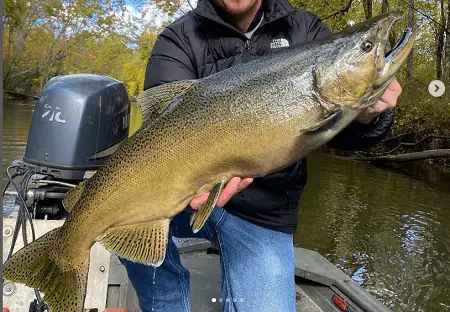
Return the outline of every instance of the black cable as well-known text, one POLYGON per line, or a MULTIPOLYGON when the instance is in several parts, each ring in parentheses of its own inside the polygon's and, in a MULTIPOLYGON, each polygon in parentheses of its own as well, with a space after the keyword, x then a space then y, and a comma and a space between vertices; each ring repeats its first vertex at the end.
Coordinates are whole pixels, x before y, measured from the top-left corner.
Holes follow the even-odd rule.
MULTIPOLYGON (((33 174, 34 173, 30 171, 26 171, 20 183, 20 189, 22 198, 26 198, 27 187, 30 179, 33 174)), ((25 233, 24 238, 24 242, 26 242, 28 241, 27 236, 26 225, 26 221, 27 220, 23 219, 22 228, 26 231, 22 232, 25 233)), ((29 212, 28 208, 26 205, 23 209, 29 212)), ((31 214, 31 218, 33 217, 31 214)), ((33 240, 35 240, 34 237, 33 240)))
MULTIPOLYGON (((29 170, 28 170, 21 181, 20 186, 22 192, 21 194, 23 198, 26 198, 26 194, 28 187, 29 182, 31 179, 34 173, 33 171, 29 170)), ((37 288, 34 288, 34 292, 37 300, 40 305, 42 305, 44 303, 37 288)), ((23 223, 26 227, 26 221, 27 220, 23 219, 23 223)), ((28 212, 28 208, 26 207, 25 208, 28 212)), ((30 221, 30 225, 32 223, 31 219, 30 221)), ((33 240, 35 240, 35 237, 33 237, 33 240)), ((25 234, 25 238, 26 240, 26 236, 25 234)), ((36 216, 34 215, 33 215, 34 217, 36 216)))
MULTIPOLYGON (((7 259, 9 259, 12 255, 17 239, 20 228, 20 226, 22 223, 22 211, 20 208, 16 220, 16 222, 12 239, 11 246, 7 259)), ((3 195, 4 195, 7 188, 6 186, 9 186, 9 184, 14 183, 13 179, 21 174, 17 172, 11 176, 8 172, 8 169, 14 167, 8 167, 7 172, 8 181, 3 191, 3 195)))
MULTIPOLYGON (((13 250, 14 247, 17 239, 18 233, 20 228, 21 220, 20 210, 19 209, 19 213, 16 219, 16 222, 12 239, 11 247, 8 255, 6 260, 10 258, 12 256, 13 250)), ((3 189, 2 195, 4 196, 6 192, 6 191, 11 183, 11 180, 13 180, 18 176, 21 174, 17 172, 12 175, 9 177, 8 175, 8 180, 3 189)))
POLYGON ((39 290, 36 288, 34 288, 34 290, 35 296, 37 300, 40 304, 44 304, 44 302, 41 296, 40 295, 39 290))
MULTIPOLYGON (((24 244, 24 246, 28 245, 27 233, 26 228, 26 216, 30 223, 32 234, 32 241, 36 240, 35 230, 31 215, 27 207, 26 203, 24 199, 26 195, 28 184, 32 177, 34 172, 30 170, 27 170, 19 182, 19 186, 14 182, 14 178, 22 174, 17 170, 17 166, 9 166, 6 171, 8 181, 3 191, 3 195, 10 183, 12 184, 17 193, 20 200, 19 207, 20 207, 17 218, 11 245, 10 251, 7 260, 11 257, 17 240, 18 234, 20 227, 22 227, 22 233, 24 244), (11 175, 9 171, 12 167, 18 171, 15 174, 11 175)), ((41 305, 45 304, 41 297, 38 289, 34 287, 34 292, 37 300, 41 305)))
POLYGON ((8 177, 11 181, 11 183, 15 189, 22 204, 25 209, 25 214, 27 217, 30 223, 32 231, 32 236, 34 242, 35 239, 35 232, 34 227, 31 216, 27 208, 26 203, 17 185, 11 178, 9 171, 11 168, 15 168, 18 166, 11 166, 7 168, 6 173, 8 177))
MULTIPOLYGON (((2 195, 5 196, 6 191, 8 188, 11 182, 8 180, 3 189, 2 195)), ((16 172, 16 173, 11 176, 12 180, 13 179, 20 175, 20 174, 16 172)))
POLYGON ((423 82, 415 77, 402 65, 401 68, 408 76, 412 78, 419 83, 425 87, 428 88, 428 85, 423 82))
POLYGON ((17 239, 20 228, 22 217, 22 213, 20 209, 17 217, 16 222, 16 223, 13 235, 10 249, 9 253, 7 257, 7 260, 12 256, 13 252, 17 239))
MULTIPOLYGON (((24 245, 24 246, 28 245, 27 233, 26 224, 25 211, 23 210, 27 210, 26 203, 25 201, 25 207, 23 207, 21 202, 19 202, 20 208, 19 208, 21 213, 22 213, 21 223, 22 231, 22 238, 24 245)), ((20 178, 19 187, 19 196, 23 197, 21 198, 27 198, 23 196, 23 182, 27 174, 27 171, 21 179, 20 178)))
MULTIPOLYGON (((26 194, 28 182, 30 177, 33 173, 29 171, 26 171, 19 184, 20 194, 20 196, 24 199, 26 198, 26 194)), ((26 226, 26 222, 25 215, 22 221, 22 233, 24 244, 25 245, 23 246, 28 245, 27 231, 26 226)), ((25 206, 21 208, 23 211, 27 211, 29 212, 27 205, 26 207, 26 203, 25 201, 25 206)), ((33 238, 33 242, 35 240, 34 236, 33 238)))
MULTIPOLYGON (((24 243, 24 248, 27 244, 28 245, 27 233, 26 224, 26 219, 24 215, 21 220, 22 234, 22 239, 24 243)), ((22 212, 23 214, 23 210, 21 210, 22 212)))

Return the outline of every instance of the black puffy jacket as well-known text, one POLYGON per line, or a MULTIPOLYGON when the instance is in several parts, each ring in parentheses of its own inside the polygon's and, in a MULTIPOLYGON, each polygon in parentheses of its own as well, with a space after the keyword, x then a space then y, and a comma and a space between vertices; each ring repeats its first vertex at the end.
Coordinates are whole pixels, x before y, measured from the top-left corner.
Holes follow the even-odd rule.
MULTIPOLYGON (((292 7, 287 0, 263 0, 263 19, 250 38, 240 31, 220 18, 210 0, 199 0, 196 9, 188 13, 164 29, 157 39, 148 62, 144 87, 146 89, 160 84, 178 80, 202 78, 218 72, 240 63, 251 60, 282 46, 300 44, 332 34, 314 14, 292 7)), ((246 189, 233 197, 224 208, 231 213, 261 226, 292 234, 296 229, 300 194, 306 182, 306 158, 278 172, 257 179, 246 189)), ((354 123, 345 129, 328 144, 332 147, 342 149, 362 149, 378 142, 388 133, 393 120, 393 111, 382 113, 374 124, 366 125, 354 123)), ((259 20, 251 24, 258 24, 259 20)))

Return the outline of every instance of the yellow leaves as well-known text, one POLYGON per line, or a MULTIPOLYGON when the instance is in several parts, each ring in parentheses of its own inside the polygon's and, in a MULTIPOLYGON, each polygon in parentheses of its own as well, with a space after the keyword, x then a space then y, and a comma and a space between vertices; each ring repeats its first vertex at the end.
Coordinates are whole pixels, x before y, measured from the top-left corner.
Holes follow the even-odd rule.
POLYGON ((159 29, 155 28, 150 28, 145 30, 139 35, 137 39, 139 58, 143 60, 148 58, 149 57, 154 44, 160 31, 159 29))
POLYGON ((125 82, 128 91, 130 95, 138 95, 143 89, 143 85, 145 76, 146 64, 146 60, 140 60, 136 52, 135 54, 122 64, 122 81, 125 82))
MULTIPOLYGON (((25 90, 29 93, 38 93, 40 88, 51 78, 57 75, 77 73, 94 73, 112 77, 124 82, 131 94, 137 94, 142 90, 147 60, 160 30, 151 26, 146 27, 124 19, 125 0, 4 0, 4 34, 3 38, 4 86, 7 90, 25 90)), ((173 3, 164 0, 161 4, 171 11, 177 8, 181 2, 173 3)), ((127 3, 128 7, 135 2, 127 3)))
POLYGON ((156 39, 156 33, 146 32, 141 36, 137 45, 130 46, 123 37, 108 35, 98 38, 89 37, 91 38, 81 40, 74 45, 73 49, 64 61, 64 68, 65 72, 77 73, 80 72, 98 74, 108 76, 122 81, 125 85, 130 95, 137 95, 142 91, 145 74, 147 60, 150 55, 151 50, 156 39))
POLYGON ((174 0, 176 1, 170 0, 155 0, 155 2, 158 8, 162 10, 164 12, 171 16, 174 16, 176 12, 177 13, 181 6, 181 0, 174 0))

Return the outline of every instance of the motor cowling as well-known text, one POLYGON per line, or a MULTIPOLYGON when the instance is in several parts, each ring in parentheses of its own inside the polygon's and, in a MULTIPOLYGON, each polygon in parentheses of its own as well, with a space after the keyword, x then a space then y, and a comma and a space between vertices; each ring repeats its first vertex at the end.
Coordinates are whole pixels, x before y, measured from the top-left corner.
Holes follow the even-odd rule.
POLYGON ((86 74, 75 74, 52 78, 44 87, 37 100, 29 133, 25 154, 23 159, 25 163, 35 166, 37 172, 50 175, 56 179, 69 180, 79 180, 86 178, 102 165, 107 156, 111 155, 128 135, 130 116, 130 102, 125 88, 122 82, 105 76, 86 74))

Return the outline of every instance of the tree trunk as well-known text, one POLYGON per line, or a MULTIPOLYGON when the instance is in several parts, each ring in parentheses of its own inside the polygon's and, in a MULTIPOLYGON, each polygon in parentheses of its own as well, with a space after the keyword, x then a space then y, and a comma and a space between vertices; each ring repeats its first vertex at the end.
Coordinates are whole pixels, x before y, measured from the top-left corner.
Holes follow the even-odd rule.
MULTIPOLYGON (((444 33, 444 29, 438 25, 436 25, 435 37, 436 47, 436 73, 437 79, 441 80, 442 78, 442 59, 443 55, 444 33)), ((440 21, 442 24, 443 20, 443 16, 444 10, 443 11, 444 0, 440 0, 440 5, 437 0, 435 2, 436 9, 438 6, 439 8, 439 13, 436 12, 436 16, 440 16, 441 17, 440 21)))
POLYGON ((363 0, 363 3, 365 15, 366 19, 368 19, 372 18, 372 1, 374 0, 363 0))
POLYGON ((416 161, 437 158, 450 158, 450 149, 438 149, 436 150, 430 150, 419 152, 415 152, 403 154, 393 155, 380 156, 370 157, 359 157, 353 159, 357 160, 362 161, 367 161, 377 163, 400 163, 416 161))
MULTIPOLYGON (((442 62, 444 68, 443 69, 443 79, 446 83, 447 86, 450 85, 450 36, 448 32, 445 32, 445 43, 444 47, 445 49, 444 56, 442 62)), ((448 0, 447 7, 447 17, 443 24, 446 28, 448 31, 450 28, 450 0, 448 0)), ((444 6, 444 3, 441 4, 444 6)))
MULTIPOLYGON (((407 59, 407 67, 406 84, 408 84, 410 80, 410 78, 413 74, 414 56, 414 49, 412 49, 407 59)), ((414 9, 413 11, 414 5, 414 0, 409 0, 408 20, 408 27, 411 29, 415 28, 414 27, 414 9)))
POLYGON ((436 38, 436 63, 437 75, 437 79, 442 80, 443 78, 443 70, 444 72, 443 66, 445 58, 444 55, 445 34, 445 30, 442 26, 446 26, 445 9, 445 4, 444 0, 440 0, 440 20, 441 26, 437 25, 436 38))
POLYGON ((3 81, 5 91, 6 90, 11 91, 14 88, 10 87, 14 84, 14 72, 20 71, 19 64, 22 58, 22 54, 25 46, 25 42, 27 39, 30 31, 36 24, 41 15, 38 3, 32 3, 30 8, 28 8, 23 19, 22 23, 13 27, 9 25, 9 36, 13 43, 12 50, 5 57, 4 55, 5 61, 3 81))
MULTIPOLYGON (((393 29, 391 29, 389 36, 389 42, 392 48, 395 46, 396 42, 396 41, 395 35, 393 29)), ((387 13, 389 10, 389 4, 388 0, 382 0, 382 13, 387 13)))
POLYGON ((389 5, 388 0, 383 0, 382 3, 382 13, 384 13, 388 12, 389 8, 389 5))

